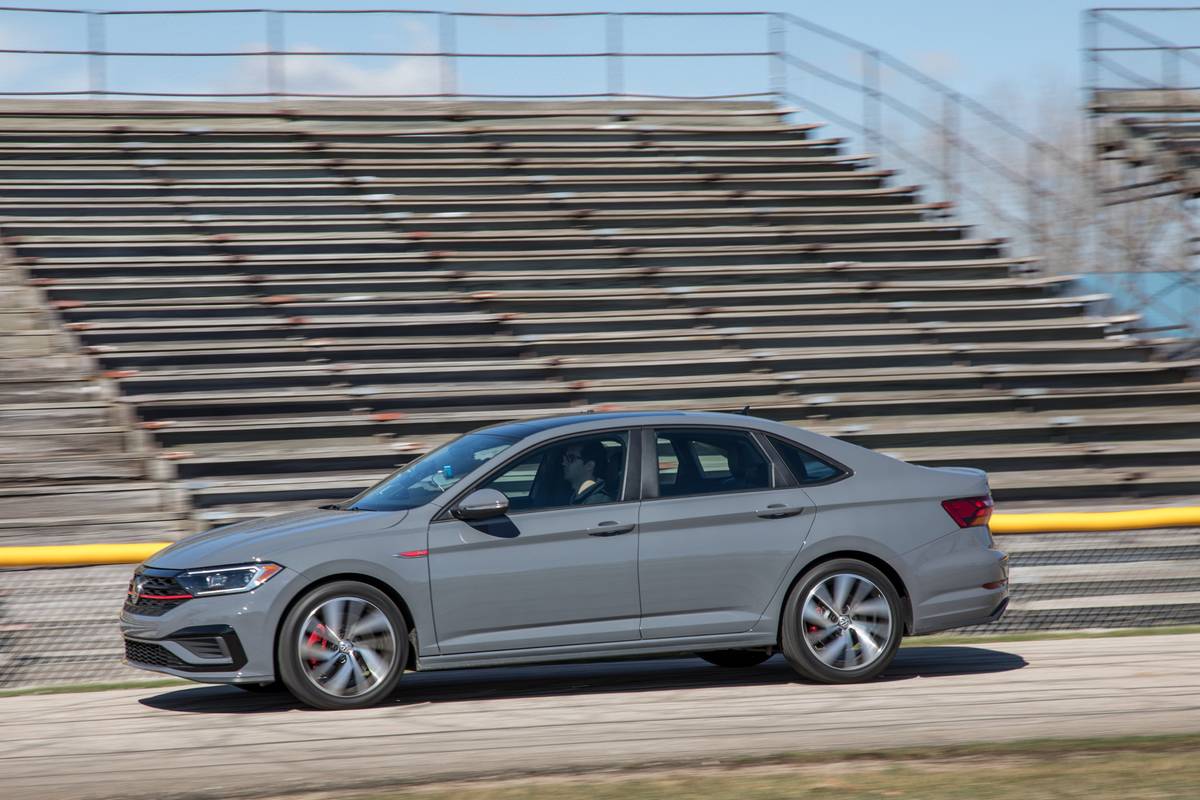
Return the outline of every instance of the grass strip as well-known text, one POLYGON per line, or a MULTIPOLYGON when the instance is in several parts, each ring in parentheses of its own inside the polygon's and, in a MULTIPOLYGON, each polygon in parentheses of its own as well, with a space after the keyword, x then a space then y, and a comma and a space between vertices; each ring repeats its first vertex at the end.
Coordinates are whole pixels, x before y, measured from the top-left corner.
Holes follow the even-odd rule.
POLYGON ((691 800, 774 800, 836 797, 840 800, 1111 800, 1192 800, 1200 795, 1200 734, 1063 740, 1046 739, 876 751, 854 751, 782 754, 756 758, 708 760, 666 767, 636 767, 572 775, 528 775, 513 779, 469 780, 355 794, 338 793, 344 800, 575 800, 662 800, 687 797, 691 800))
POLYGON ((54 685, 0 690, 0 698, 31 695, 47 695, 131 689, 154 688, 189 685, 193 686, 198 685, 193 682, 181 679, 167 678, 169 679, 136 680, 113 682, 54 685))

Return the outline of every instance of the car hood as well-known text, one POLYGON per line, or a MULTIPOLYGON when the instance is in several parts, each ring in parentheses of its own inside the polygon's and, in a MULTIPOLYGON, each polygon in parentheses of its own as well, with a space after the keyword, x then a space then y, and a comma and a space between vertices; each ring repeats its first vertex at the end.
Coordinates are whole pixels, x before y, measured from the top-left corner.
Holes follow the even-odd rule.
POLYGON ((338 538, 392 526, 401 521, 408 512, 371 512, 313 509, 219 527, 187 537, 148 558, 145 566, 169 569, 189 569, 261 561, 280 561, 286 564, 287 552, 292 548, 310 545, 317 540, 325 542, 338 538))

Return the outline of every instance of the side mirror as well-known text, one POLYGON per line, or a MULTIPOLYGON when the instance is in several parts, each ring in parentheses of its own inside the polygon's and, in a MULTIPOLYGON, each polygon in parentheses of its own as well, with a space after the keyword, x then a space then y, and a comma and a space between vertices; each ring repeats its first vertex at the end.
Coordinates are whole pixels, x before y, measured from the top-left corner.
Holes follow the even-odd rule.
POLYGON ((501 516, 507 513, 509 506, 508 498, 502 493, 495 489, 485 488, 473 492, 466 497, 451 510, 451 514, 458 519, 466 521, 488 519, 501 516))

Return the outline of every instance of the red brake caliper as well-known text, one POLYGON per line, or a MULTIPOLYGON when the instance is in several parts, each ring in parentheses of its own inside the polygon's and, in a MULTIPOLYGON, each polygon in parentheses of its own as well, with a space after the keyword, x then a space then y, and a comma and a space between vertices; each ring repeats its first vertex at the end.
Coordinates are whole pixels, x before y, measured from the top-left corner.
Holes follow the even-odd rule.
POLYGON ((820 627, 812 623, 808 623, 806 627, 808 633, 814 633, 819 631, 820 627))
MULTIPOLYGON (((319 644, 320 648, 325 649, 330 649, 327 641, 324 635, 324 625, 319 623, 309 637, 306 643, 311 646, 319 644)), ((318 659, 309 659, 309 666, 315 668, 318 664, 318 659)))

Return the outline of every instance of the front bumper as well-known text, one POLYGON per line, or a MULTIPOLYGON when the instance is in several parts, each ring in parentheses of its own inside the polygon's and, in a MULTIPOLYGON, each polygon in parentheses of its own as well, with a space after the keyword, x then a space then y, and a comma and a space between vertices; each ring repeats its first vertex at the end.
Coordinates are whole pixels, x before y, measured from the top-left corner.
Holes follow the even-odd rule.
POLYGON ((235 630, 229 625, 193 626, 178 630, 159 640, 150 640, 126 636, 124 662, 129 665, 144 668, 167 668, 184 673, 230 672, 242 669, 248 663, 245 651, 235 630))
POLYGON ((161 613, 139 614, 127 608, 121 613, 120 624, 125 643, 124 663, 132 667, 202 682, 223 683, 260 683, 274 680, 274 635, 280 617, 291 595, 287 586, 299 575, 286 569, 252 592, 193 598, 161 613))

